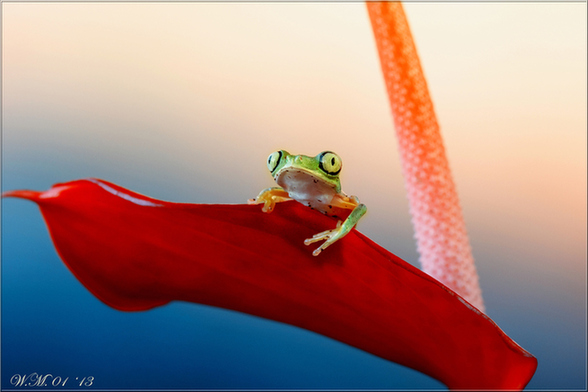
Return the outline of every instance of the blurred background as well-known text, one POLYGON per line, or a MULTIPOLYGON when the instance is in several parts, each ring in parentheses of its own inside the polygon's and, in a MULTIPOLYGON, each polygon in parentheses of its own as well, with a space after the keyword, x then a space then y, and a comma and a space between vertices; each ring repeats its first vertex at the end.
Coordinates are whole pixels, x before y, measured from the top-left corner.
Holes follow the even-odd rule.
MULTIPOLYGON (((343 158, 342 189, 361 198, 370 210, 357 229, 410 263, 419 266, 390 111, 369 20, 364 3, 2 3, 2 190, 21 189, 45 190, 55 183, 96 176, 145 195, 170 201, 200 203, 242 203, 273 183, 264 162, 271 151, 282 149, 311 156, 329 148, 343 158)), ((586 3, 407 3, 405 7, 438 116, 462 204, 489 316, 511 337, 538 358, 539 367, 528 389, 586 389, 586 3)), ((92 376, 96 388, 147 388, 432 389, 445 387, 431 378, 305 330, 217 308, 178 302, 146 312, 122 313, 100 303, 71 274, 57 256, 37 206, 24 200, 2 199, 2 388, 9 388, 13 374, 48 373, 72 379, 92 376)))

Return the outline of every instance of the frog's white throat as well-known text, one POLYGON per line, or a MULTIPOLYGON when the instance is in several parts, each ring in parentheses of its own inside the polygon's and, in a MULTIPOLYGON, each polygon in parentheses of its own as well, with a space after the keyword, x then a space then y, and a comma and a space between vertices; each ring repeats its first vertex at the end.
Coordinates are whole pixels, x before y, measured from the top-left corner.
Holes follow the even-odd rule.
POLYGON ((316 176, 310 171, 300 168, 286 167, 278 171, 274 177, 277 184, 287 191, 290 197, 295 200, 312 208, 320 210, 324 210, 326 206, 330 204, 334 196, 337 192, 335 185, 331 184, 316 176))

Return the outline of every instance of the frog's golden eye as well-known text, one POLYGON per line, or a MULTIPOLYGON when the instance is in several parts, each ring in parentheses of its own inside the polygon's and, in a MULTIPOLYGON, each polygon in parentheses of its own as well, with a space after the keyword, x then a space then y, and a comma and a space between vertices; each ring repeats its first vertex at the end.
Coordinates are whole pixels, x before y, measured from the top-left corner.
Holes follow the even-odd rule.
POLYGON ((278 165, 281 159, 283 154, 281 150, 279 151, 274 152, 268 156, 267 166, 270 172, 274 171, 278 165))
POLYGON ((321 170, 330 175, 337 175, 341 170, 342 166, 342 162, 340 157, 336 154, 330 151, 324 151, 319 156, 319 166, 321 170))

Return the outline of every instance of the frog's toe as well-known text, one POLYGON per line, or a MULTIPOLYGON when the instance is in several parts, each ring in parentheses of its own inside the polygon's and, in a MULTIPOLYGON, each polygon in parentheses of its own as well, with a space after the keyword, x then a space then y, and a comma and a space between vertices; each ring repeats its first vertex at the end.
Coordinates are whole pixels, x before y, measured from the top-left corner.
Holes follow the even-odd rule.
POLYGON ((316 234, 312 237, 304 240, 305 245, 309 245, 312 243, 324 240, 328 240, 331 236, 335 230, 327 230, 316 234))
POLYGON ((336 241, 332 241, 329 237, 329 239, 322 244, 322 245, 317 248, 312 252, 313 256, 318 256, 322 251, 335 242, 336 241))
POLYGON ((248 199, 247 202, 248 205, 254 205, 258 204, 256 200, 257 199, 248 199))
POLYGON ((272 200, 266 200, 263 205, 262 210, 265 213, 269 213, 273 211, 275 204, 276 203, 272 200))
POLYGON ((318 256, 321 252, 323 248, 321 247, 323 246, 320 247, 316 249, 312 252, 313 256, 318 256))

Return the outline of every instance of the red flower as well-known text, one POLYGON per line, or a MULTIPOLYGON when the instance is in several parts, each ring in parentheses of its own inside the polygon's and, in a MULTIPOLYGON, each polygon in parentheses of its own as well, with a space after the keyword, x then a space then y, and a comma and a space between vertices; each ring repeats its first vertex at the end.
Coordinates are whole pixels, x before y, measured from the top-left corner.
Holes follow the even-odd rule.
POLYGON ((231 309, 305 328, 430 375, 454 389, 523 389, 532 376, 537 366, 537 360, 513 341, 486 316, 444 285, 390 253, 355 230, 316 257, 312 257, 312 248, 303 244, 304 239, 334 226, 334 220, 294 202, 281 202, 271 214, 261 213, 261 206, 180 204, 151 199, 102 180, 90 179, 60 184, 45 192, 11 191, 3 195, 30 199, 39 205, 56 248, 63 261, 86 288, 106 304, 120 310, 132 311, 145 310, 176 300, 189 301, 231 309))

